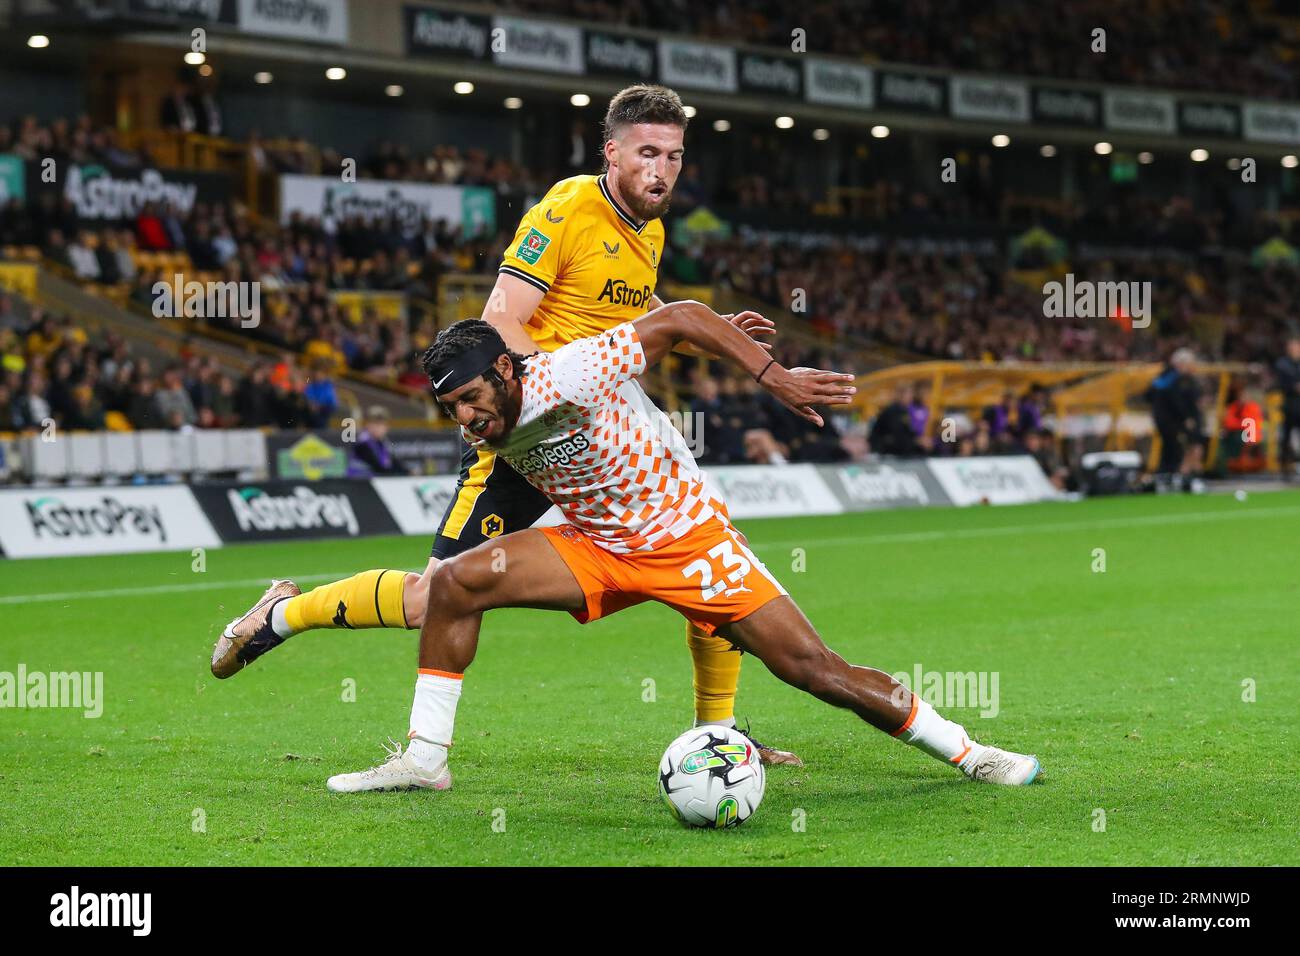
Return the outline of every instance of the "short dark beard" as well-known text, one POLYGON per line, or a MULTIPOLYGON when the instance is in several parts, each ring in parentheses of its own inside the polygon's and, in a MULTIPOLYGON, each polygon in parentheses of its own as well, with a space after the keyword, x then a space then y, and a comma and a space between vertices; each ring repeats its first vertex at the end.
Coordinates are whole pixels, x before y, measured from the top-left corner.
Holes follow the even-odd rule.
POLYGON ((522 405, 522 390, 519 376, 511 380, 514 384, 513 390, 499 374, 492 372, 486 377, 493 390, 497 414, 501 416, 504 426, 498 443, 504 443, 518 422, 522 405))
POLYGON ((638 196, 629 189, 625 188, 622 175, 618 176, 618 185, 621 198, 635 218, 641 221, 648 221, 658 218, 662 218, 668 211, 671 203, 672 193, 671 188, 655 209, 649 209, 642 205, 638 196))

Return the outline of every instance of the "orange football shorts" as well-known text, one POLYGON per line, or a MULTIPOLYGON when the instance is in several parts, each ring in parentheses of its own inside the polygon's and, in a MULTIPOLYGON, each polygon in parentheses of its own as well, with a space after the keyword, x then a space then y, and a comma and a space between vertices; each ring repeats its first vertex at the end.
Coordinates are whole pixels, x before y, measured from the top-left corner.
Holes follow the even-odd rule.
POLYGON ((652 551, 613 553, 601 547, 590 537, 572 525, 540 528, 579 582, 585 596, 585 609, 571 613, 581 623, 588 623, 651 599, 673 608, 710 635, 726 624, 740 621, 786 591, 747 546, 742 535, 720 515, 716 515, 683 536, 652 551))

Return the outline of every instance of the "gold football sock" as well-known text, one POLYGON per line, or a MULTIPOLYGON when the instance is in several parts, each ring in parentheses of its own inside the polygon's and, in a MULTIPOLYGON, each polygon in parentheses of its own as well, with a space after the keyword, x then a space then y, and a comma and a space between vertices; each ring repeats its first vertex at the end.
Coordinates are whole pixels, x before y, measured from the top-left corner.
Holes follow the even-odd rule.
POLYGON ((315 628, 403 628, 407 627, 403 607, 403 596, 407 572, 399 570, 369 570, 346 579, 323 585, 285 601, 285 621, 294 633, 315 628))
POLYGON ((740 673, 742 655, 724 638, 709 635, 688 621, 687 641, 694 663, 694 687, 695 713, 697 724, 722 722, 734 718, 735 699, 740 673))

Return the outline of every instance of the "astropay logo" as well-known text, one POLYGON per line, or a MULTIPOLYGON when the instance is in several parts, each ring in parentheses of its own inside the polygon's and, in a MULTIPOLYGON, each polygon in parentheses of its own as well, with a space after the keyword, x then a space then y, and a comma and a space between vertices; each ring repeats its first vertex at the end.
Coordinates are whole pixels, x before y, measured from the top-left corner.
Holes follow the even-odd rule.
POLYGON ((149 936, 151 928, 152 893, 83 893, 77 885, 73 885, 68 893, 56 893, 51 898, 50 926, 64 928, 93 927, 130 927, 134 936, 149 936))
POLYGON ((359 534, 359 524, 349 498, 344 494, 319 494, 306 486, 297 486, 290 495, 270 495, 263 489, 256 487, 229 490, 226 495, 240 530, 266 532, 288 530, 309 530, 323 527, 344 528, 351 537, 359 534))
POLYGON ((929 504, 929 497, 922 479, 918 473, 899 470, 889 465, 883 465, 873 470, 852 466, 841 469, 837 474, 845 494, 851 502, 864 505, 875 504, 904 504, 911 502, 921 505, 929 504))
POLYGON ((25 503, 34 538, 40 539, 44 536, 59 539, 85 539, 130 537, 150 539, 155 538, 160 543, 167 543, 167 534, 160 507, 129 505, 114 496, 105 494, 96 504, 69 507, 59 496, 45 496, 25 503))

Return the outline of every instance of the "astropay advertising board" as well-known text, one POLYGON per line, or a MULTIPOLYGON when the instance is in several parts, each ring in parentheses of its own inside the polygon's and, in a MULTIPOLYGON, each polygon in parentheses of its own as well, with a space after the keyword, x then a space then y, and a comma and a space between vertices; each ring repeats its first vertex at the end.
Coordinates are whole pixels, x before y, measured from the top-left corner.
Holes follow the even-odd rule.
POLYGON ((280 176, 280 210, 282 223, 288 224, 293 213, 321 220, 327 231, 333 231, 339 221, 356 216, 367 222, 390 218, 406 235, 420 231, 426 222, 445 220, 450 227, 462 227, 467 234, 480 234, 495 230, 495 197, 488 188, 400 181, 362 180, 344 183, 338 177, 285 174, 280 176))
POLYGON ((0 545, 6 557, 15 558, 110 554, 191 549, 195 547, 220 547, 220 539, 188 488, 175 486, 152 487, 36 488, 0 491, 0 545))
POLYGON ((939 459, 927 459, 927 466, 953 505, 962 506, 985 503, 992 504, 1015 504, 1059 498, 1059 494, 1047 478, 1033 456, 1017 456, 939 459))
POLYGON ((811 464, 793 464, 778 466, 749 465, 708 467, 705 472, 706 482, 717 489, 727 505, 730 515, 735 519, 803 515, 834 514, 842 512, 843 508, 811 464))
POLYGON ((371 484, 404 535, 433 535, 455 496, 459 478, 454 475, 415 477, 381 477, 372 479, 371 484))
MULTIPOLYGON (((459 480, 454 474, 414 477, 379 477, 371 480, 371 484, 403 535, 434 535, 456 495, 459 480)), ((532 527, 541 527, 564 524, 564 518, 554 504, 532 527)), ((499 535, 524 529, 497 523, 493 528, 499 535)))

